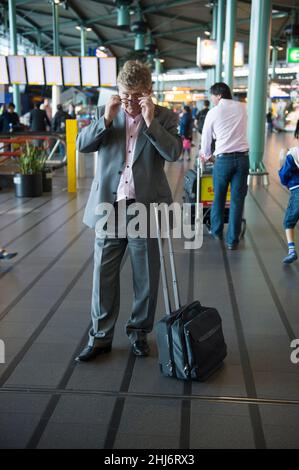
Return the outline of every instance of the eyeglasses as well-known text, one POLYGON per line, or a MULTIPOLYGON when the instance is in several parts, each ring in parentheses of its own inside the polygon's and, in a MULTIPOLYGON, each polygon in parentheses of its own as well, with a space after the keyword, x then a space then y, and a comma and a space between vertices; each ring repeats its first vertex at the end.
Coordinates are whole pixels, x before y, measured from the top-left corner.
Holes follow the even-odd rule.
POLYGON ((124 103, 138 103, 139 105, 139 100, 144 96, 142 95, 136 95, 135 97, 128 99, 130 98, 125 97, 121 98, 121 102, 124 103))

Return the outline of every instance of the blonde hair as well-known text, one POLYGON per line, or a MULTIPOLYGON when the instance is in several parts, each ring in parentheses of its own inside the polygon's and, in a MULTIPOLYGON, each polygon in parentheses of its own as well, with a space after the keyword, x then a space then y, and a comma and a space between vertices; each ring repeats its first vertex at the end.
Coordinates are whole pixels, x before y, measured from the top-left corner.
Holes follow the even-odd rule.
POLYGON ((117 80, 118 85, 123 86, 129 89, 144 89, 148 90, 152 88, 152 83, 151 72, 148 66, 140 61, 134 60, 130 60, 125 63, 123 67, 120 71, 118 75, 117 80))

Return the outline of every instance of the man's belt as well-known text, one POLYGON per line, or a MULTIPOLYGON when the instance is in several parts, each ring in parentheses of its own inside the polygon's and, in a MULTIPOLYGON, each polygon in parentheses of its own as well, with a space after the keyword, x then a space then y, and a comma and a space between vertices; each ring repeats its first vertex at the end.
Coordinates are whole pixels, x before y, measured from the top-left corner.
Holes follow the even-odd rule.
POLYGON ((227 156, 232 157, 240 157, 247 156, 249 152, 249 150, 242 152, 237 152, 223 153, 216 155, 216 158, 219 158, 227 156))

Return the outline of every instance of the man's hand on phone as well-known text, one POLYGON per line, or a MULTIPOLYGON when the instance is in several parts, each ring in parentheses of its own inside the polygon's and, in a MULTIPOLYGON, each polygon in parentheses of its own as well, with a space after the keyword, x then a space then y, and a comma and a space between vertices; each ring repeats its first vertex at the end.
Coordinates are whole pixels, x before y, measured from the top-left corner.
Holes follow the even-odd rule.
POLYGON ((109 100, 105 107, 105 112, 104 117, 106 126, 109 126, 118 113, 120 108, 121 102, 121 100, 119 95, 112 95, 109 100))

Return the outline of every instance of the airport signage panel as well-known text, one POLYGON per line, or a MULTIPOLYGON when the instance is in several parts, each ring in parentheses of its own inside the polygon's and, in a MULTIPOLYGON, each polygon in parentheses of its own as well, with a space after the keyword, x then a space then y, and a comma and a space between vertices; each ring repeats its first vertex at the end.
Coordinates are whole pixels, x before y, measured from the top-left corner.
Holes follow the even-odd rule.
POLYGON ((244 43, 240 42, 236 41, 238 42, 235 42, 234 53, 234 66, 236 67, 240 67, 244 66, 245 61, 244 60, 244 43))
POLYGON ((116 58, 114 57, 110 57, 106 58, 100 58, 100 82, 101 86, 105 86, 110 87, 116 86, 117 72, 116 58))
MULTIPOLYGON (((217 47, 217 41, 215 40, 197 38, 197 58, 196 63, 198 67, 215 67, 217 63, 218 50, 217 47)), ((234 47, 234 66, 239 67, 244 65, 244 43, 236 41, 234 47)), ((224 42, 223 55, 223 61, 225 64, 225 44, 224 42)))
POLYGON ((7 66, 6 57, 4 56, 0 56, 0 84, 3 85, 8 85, 9 83, 8 69, 7 66))
POLYGON ((40 56, 26 56, 25 58, 28 82, 29 85, 45 85, 45 77, 43 63, 43 58, 40 56))
POLYGON ((198 67, 212 67, 216 65, 217 59, 217 44, 215 40, 197 38, 197 56, 196 63, 198 67))
POLYGON ((64 78, 64 85, 67 86, 81 86, 80 69, 79 58, 77 57, 62 57, 63 74, 64 78))
POLYGON ((7 56, 9 72, 10 80, 11 85, 12 84, 27 84, 27 80, 26 76, 25 65, 24 57, 22 56, 7 56))
POLYGON ((81 66, 82 82, 82 86, 93 87, 98 87, 99 85, 99 65, 98 58, 96 57, 81 57, 81 66))
POLYGON ((299 63, 299 47, 295 48, 288 48, 287 53, 287 62, 290 63, 299 63))
POLYGON ((61 57, 59 56, 45 56, 44 59, 45 70, 46 80, 47 85, 55 85, 59 86, 63 85, 62 72, 61 57))

